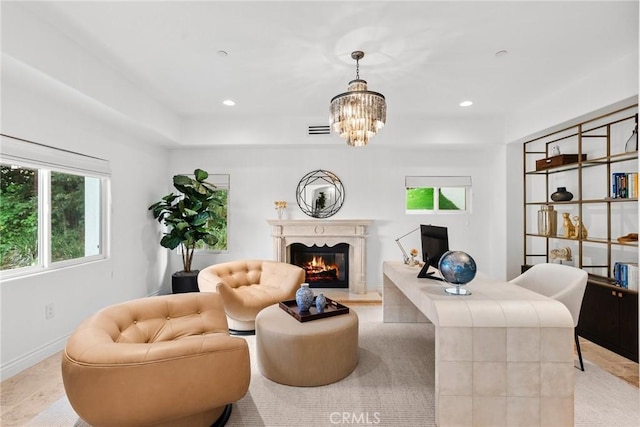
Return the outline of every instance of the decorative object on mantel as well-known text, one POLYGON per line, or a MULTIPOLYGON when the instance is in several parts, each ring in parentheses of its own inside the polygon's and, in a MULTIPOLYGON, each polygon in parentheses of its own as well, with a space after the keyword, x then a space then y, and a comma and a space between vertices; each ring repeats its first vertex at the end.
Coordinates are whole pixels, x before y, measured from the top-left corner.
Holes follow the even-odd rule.
POLYGON ((356 79, 349 82, 348 90, 332 98, 330 104, 330 124, 333 130, 346 140, 348 146, 366 146, 370 138, 374 136, 386 123, 386 103, 385 98, 381 93, 367 90, 367 82, 359 78, 359 60, 363 58, 365 54, 361 51, 354 51, 351 55, 352 59, 356 60, 356 79))
POLYGON ((552 193, 550 197, 552 201, 556 202, 560 202, 569 201, 573 199, 573 194, 565 189, 567 188, 565 187, 557 187, 557 191, 553 193, 552 193))
POLYGON ((625 144, 625 152, 633 152, 638 150, 638 114, 636 114, 635 117, 635 126, 631 136, 629 138, 625 144))
POLYGON ((300 288, 296 292, 296 296, 295 300, 300 312, 308 312, 314 301, 314 295, 313 291, 309 288, 309 283, 302 283, 300 288))
POLYGON ((550 259, 555 261, 558 260, 561 265, 563 261, 572 261, 572 255, 571 248, 569 247, 562 247, 564 248, 552 249, 550 251, 550 259))
POLYGON ((452 295, 471 295, 471 292, 459 287, 470 282, 476 276, 477 268, 475 261, 468 253, 461 251, 447 251, 441 258, 438 264, 438 268, 443 278, 447 283, 455 285, 455 288, 446 288, 445 293, 452 295))
POLYGON ((566 212, 562 213, 563 219, 564 233, 564 237, 566 238, 570 238, 573 236, 575 228, 572 222, 571 221, 570 214, 566 212))
POLYGON ((557 231, 557 213, 552 205, 542 205, 538 213, 538 234, 545 236, 555 236, 557 231))
POLYGON ((296 200, 303 213, 314 218, 327 218, 333 216, 341 207, 344 202, 344 188, 340 180, 334 173, 324 170, 315 170, 305 175, 299 182, 296 193, 296 200))
POLYGON ((282 219, 284 213, 287 207, 287 202, 285 201, 275 201, 275 210, 277 211, 278 219, 282 219))

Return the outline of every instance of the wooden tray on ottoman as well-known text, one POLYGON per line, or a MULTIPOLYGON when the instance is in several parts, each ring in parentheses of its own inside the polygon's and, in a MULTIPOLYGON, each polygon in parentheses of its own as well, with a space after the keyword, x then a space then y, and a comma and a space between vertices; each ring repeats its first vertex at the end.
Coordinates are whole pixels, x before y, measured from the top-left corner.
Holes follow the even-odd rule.
POLYGON ((289 300, 280 302, 278 306, 295 318, 300 322, 305 322, 313 320, 345 314, 349 313, 349 308, 329 298, 326 298, 327 306, 322 313, 318 312, 315 306, 315 297, 314 299, 314 303, 308 312, 300 312, 300 311, 295 300, 289 300))

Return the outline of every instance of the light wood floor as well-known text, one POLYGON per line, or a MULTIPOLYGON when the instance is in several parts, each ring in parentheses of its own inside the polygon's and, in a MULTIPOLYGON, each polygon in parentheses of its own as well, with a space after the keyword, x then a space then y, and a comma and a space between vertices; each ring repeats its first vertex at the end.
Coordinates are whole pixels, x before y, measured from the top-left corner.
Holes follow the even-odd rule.
MULTIPOLYGON (((32 367, 0 383, 0 423, 3 427, 22 426, 64 395, 60 366, 61 360, 61 353, 57 353, 32 367)), ((635 387, 639 387, 639 365, 625 358, 581 338, 580 340, 583 358, 627 382, 635 387)), ((351 299, 349 305, 367 304, 376 304, 369 300, 359 302, 351 299)))

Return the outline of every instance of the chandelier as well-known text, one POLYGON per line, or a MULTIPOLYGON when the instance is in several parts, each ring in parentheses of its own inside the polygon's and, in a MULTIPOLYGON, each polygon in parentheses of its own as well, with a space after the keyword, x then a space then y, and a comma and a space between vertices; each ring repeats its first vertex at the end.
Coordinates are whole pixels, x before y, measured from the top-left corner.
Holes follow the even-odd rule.
POLYGON ((370 138, 374 136, 385 124, 386 118, 386 104, 385 97, 380 93, 367 90, 367 82, 359 78, 359 60, 365 56, 363 51, 355 51, 350 55, 356 62, 356 79, 349 82, 347 92, 334 96, 330 103, 330 124, 333 130, 346 140, 349 146, 366 146, 370 138))

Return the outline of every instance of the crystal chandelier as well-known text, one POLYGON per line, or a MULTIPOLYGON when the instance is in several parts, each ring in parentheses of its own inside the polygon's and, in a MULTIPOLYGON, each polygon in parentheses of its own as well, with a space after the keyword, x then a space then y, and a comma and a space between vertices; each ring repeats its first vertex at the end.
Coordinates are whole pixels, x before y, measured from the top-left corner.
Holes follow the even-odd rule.
POLYGON ((370 138, 374 136, 386 123, 386 104, 385 97, 380 93, 367 90, 367 81, 359 79, 359 60, 365 56, 363 51, 355 51, 350 55, 356 62, 356 79, 349 82, 348 91, 332 98, 330 105, 330 124, 333 130, 346 140, 349 146, 366 146, 370 138))

